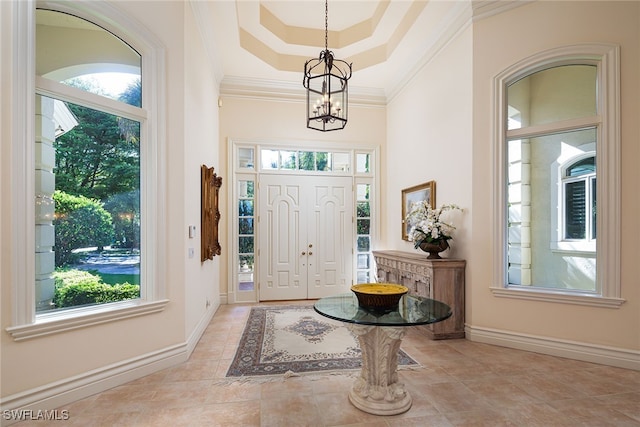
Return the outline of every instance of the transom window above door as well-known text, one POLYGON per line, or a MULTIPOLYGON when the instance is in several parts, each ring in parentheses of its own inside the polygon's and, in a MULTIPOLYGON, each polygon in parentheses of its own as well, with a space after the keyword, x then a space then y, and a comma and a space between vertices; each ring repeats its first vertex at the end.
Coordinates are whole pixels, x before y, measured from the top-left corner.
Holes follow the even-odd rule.
MULTIPOLYGON (((361 174, 372 174, 371 161, 371 153, 355 152, 355 170, 353 164, 351 152, 338 151, 282 149, 278 148, 259 148, 259 162, 260 170, 267 171, 294 171, 336 173, 341 174, 355 172, 361 174)), ((254 148, 242 148, 238 149, 238 168, 255 169, 254 148)))

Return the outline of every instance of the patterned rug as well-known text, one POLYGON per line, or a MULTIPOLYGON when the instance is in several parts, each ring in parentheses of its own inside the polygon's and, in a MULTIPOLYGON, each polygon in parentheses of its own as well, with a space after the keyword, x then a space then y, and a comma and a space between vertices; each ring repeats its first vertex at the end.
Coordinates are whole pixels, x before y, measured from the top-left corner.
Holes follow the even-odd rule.
MULTIPOLYGON (((312 306, 267 306, 252 308, 235 355, 226 377, 238 377, 304 373, 359 369, 361 365, 361 351, 356 337, 345 327, 344 323, 324 317, 316 313, 312 306)), ((419 366, 416 362, 400 349, 398 360, 399 365, 419 366)))

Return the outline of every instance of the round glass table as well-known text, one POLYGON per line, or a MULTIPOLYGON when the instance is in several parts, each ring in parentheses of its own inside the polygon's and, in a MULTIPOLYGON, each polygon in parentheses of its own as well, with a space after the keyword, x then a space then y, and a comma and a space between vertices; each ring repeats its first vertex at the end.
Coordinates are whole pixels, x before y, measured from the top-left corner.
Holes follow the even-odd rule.
POLYGON ((384 312, 367 309, 360 306, 354 293, 347 293, 319 299, 314 305, 315 311, 323 316, 344 322, 348 328, 358 339, 362 353, 362 369, 349 394, 349 400, 355 407, 366 412, 378 415, 393 415, 405 412, 410 409, 412 402, 411 396, 405 389, 404 384, 398 382, 397 364, 399 347, 406 331, 404 327, 434 323, 445 320, 452 315, 451 308, 442 302, 413 295, 405 295, 400 299, 398 307, 384 312))

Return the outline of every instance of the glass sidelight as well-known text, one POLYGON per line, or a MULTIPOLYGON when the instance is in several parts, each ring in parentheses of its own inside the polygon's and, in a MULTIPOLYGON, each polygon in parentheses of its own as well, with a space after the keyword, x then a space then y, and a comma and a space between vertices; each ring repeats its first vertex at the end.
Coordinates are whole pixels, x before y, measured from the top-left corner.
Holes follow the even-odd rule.
POLYGON ((238 180, 238 245, 239 251, 237 268, 239 291, 254 291, 255 287, 254 276, 255 244, 255 182, 252 180, 238 180))

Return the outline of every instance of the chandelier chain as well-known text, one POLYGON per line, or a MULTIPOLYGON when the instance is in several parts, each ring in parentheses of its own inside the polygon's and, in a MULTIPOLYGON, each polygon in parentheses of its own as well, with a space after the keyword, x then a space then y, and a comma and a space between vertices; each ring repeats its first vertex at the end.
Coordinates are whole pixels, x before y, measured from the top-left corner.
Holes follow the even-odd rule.
POLYGON ((328 0, 325 0, 325 50, 328 50, 328 0))

